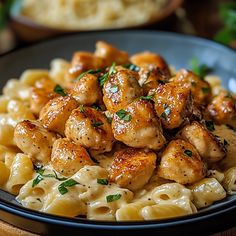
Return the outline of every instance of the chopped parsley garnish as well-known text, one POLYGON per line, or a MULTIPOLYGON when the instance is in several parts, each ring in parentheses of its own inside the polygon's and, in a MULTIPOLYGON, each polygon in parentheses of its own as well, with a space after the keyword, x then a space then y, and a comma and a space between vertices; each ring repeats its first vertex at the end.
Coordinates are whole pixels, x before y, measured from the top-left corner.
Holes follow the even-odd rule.
POLYGON ((184 152, 184 154, 190 157, 192 157, 192 151, 186 149, 184 152))
POLYGON ((209 93, 209 88, 205 87, 203 87, 202 90, 202 92, 206 94, 209 93))
POLYGON ((140 71, 140 68, 137 66, 133 64, 129 64, 122 66, 130 70, 138 72, 140 71))
POLYGON ((95 127, 98 127, 104 124, 103 122, 95 121, 91 124, 95 127))
POLYGON ((114 85, 113 87, 112 85, 109 91, 112 93, 117 93, 118 91, 119 90, 117 85, 114 85))
POLYGON ((34 187, 41 182, 44 178, 40 175, 38 175, 33 181, 32 183, 32 187, 34 187))
POLYGON ((91 69, 89 70, 84 72, 79 75, 76 79, 77 80, 79 80, 87 74, 96 74, 101 72, 103 70, 99 69, 95 70, 91 69))
POLYGON ((68 191, 67 187, 71 187, 76 185, 79 184, 78 182, 72 179, 69 179, 59 185, 58 188, 58 189, 61 194, 62 195, 66 194, 68 191))
POLYGON ((106 179, 97 179, 97 183, 103 185, 108 185, 108 180, 106 179))
POLYGON ((109 76, 115 73, 115 68, 116 64, 114 61, 113 63, 109 69, 109 71, 99 78, 100 87, 101 85, 102 87, 107 80, 109 76))
POLYGON ((212 68, 211 68, 205 64, 199 64, 198 60, 196 58, 192 58, 191 62, 190 60, 190 65, 193 72, 197 75, 203 80, 204 80, 205 76, 211 72, 212 70, 212 68))
POLYGON ((130 121, 131 119, 131 115, 123 109, 122 109, 118 111, 117 110, 116 114, 119 118, 125 121, 130 121))
POLYGON ((80 111, 80 113, 84 113, 85 112, 84 105, 80 105, 79 109, 80 111))
POLYGON ((167 116, 171 113, 171 108, 166 105, 168 104, 163 104, 163 106, 165 109, 163 113, 161 114, 161 118, 165 119, 166 120, 167 120, 167 116))
POLYGON ((205 121, 206 128, 210 131, 211 131, 211 132, 215 130, 214 123, 213 121, 205 121))
POLYGON ((152 100, 154 95, 150 95, 146 96, 141 96, 140 99, 143 100, 152 100))
POLYGON ((54 88, 54 90, 53 91, 61 95, 62 96, 67 96, 67 94, 61 86, 57 84, 54 88))
POLYGON ((120 199, 122 195, 120 194, 116 194, 114 195, 110 195, 106 196, 106 199, 108 203, 111 202, 115 201, 120 199))
POLYGON ((98 111, 101 111, 102 109, 99 105, 95 104, 94 105, 93 103, 92 108, 98 111))

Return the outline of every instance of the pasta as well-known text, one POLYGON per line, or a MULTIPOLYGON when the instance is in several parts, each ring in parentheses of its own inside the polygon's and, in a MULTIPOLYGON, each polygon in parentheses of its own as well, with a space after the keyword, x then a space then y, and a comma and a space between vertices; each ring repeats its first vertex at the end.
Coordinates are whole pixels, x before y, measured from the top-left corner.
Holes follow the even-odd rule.
POLYGON ((0 188, 15 195, 18 202, 27 208, 51 214, 70 217, 85 217, 91 220, 122 221, 139 221, 172 218, 192 214, 225 198, 236 193, 236 145, 236 112, 234 95, 221 88, 219 80, 208 76, 209 83, 194 73, 184 69, 174 72, 160 55, 150 52, 142 52, 129 57, 128 53, 120 50, 105 42, 97 42, 95 53, 87 52, 75 52, 71 61, 60 59, 54 59, 49 70, 43 69, 29 69, 23 72, 19 79, 10 79, 3 89, 3 94, 0 98, 0 188), (220 92, 212 94, 216 87, 220 92))

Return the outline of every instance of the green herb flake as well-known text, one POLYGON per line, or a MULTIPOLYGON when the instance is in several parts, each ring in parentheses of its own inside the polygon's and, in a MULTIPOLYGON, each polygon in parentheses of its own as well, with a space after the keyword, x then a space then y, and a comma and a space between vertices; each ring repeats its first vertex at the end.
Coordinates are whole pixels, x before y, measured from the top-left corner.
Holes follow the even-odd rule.
POLYGON ((44 178, 40 175, 39 175, 33 180, 32 185, 32 187, 34 187, 40 183, 44 178))
POLYGON ((66 94, 64 90, 60 85, 57 84, 54 88, 54 90, 53 91, 61 95, 62 96, 67 96, 67 92, 66 94))
POLYGON ((59 177, 58 177, 57 173, 53 170, 54 174, 44 174, 45 170, 46 169, 40 169, 36 170, 36 173, 40 174, 38 175, 45 178, 54 178, 60 181, 63 181, 67 179, 68 178, 62 177, 63 178, 59 177))
POLYGON ((206 128, 210 131, 213 132, 215 130, 214 123, 213 121, 205 121, 206 128))
POLYGON ((99 105, 95 104, 94 105, 93 103, 92 108, 98 111, 101 111, 102 109, 99 105))
POLYGON ((103 185, 108 185, 108 180, 106 179, 97 179, 97 183, 103 185))
POLYGON ((192 58, 190 62, 190 64, 191 70, 203 80, 204 80, 205 76, 211 72, 212 72, 212 68, 211 68, 205 64, 199 64, 198 60, 196 58, 192 58))
POLYGON ((192 151, 186 149, 184 152, 184 154, 190 157, 192 157, 192 151))
MULTIPOLYGON (((170 107, 166 107, 164 111, 161 115, 162 118, 166 120, 167 120, 168 115, 170 115, 171 111, 170 107)), ((164 103, 163 107, 165 105, 164 103)))
POLYGON ((122 109, 118 111, 117 110, 116 114, 119 118, 125 121, 130 121, 131 119, 131 115, 130 115, 124 110, 122 109))
POLYGON ((110 117, 106 116, 108 123, 111 124, 112 122, 112 117, 110 117))
POLYGON ((66 194, 68 191, 67 187, 71 187, 76 185, 79 184, 78 182, 72 179, 69 179, 59 185, 58 188, 58 190, 61 194, 62 195, 66 194))
POLYGON ((111 75, 115 73, 116 72, 115 69, 116 64, 114 61, 109 69, 108 74, 109 75, 111 75))
POLYGON ((114 85, 113 87, 112 85, 109 91, 112 93, 117 93, 118 91, 119 90, 117 85, 114 85))
POLYGON ((138 72, 140 71, 140 68, 137 66, 133 64, 129 64, 122 66, 128 69, 133 71, 138 72))
POLYGON ((202 92, 206 94, 209 93, 209 88, 205 87, 203 87, 202 90, 202 92))
POLYGON ((96 74, 101 72, 103 70, 99 69, 95 70, 91 69, 89 70, 84 72, 79 75, 76 79, 77 80, 79 80, 87 74, 96 74))
POLYGON ((104 124, 103 122, 95 121, 91 124, 93 125, 91 126, 98 127, 104 124))
POLYGON ((114 195, 110 195, 106 196, 106 199, 108 203, 111 202, 115 201, 120 199, 122 195, 120 194, 116 194, 114 195))
POLYGON ((152 100, 154 96, 155 95, 149 95, 147 96, 141 96, 140 99, 143 100, 152 100))
POLYGON ((80 105, 79 109, 80 111, 80 113, 84 113, 85 112, 84 105, 80 105))

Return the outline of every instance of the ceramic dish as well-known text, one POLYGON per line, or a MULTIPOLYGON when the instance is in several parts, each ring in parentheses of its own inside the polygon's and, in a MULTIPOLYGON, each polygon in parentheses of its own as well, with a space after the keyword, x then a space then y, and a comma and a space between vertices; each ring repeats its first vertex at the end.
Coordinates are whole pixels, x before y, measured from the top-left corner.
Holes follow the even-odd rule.
MULTIPOLYGON (((73 52, 77 50, 86 50, 93 51, 96 40, 104 40, 123 50, 127 51, 131 54, 144 50, 149 50, 161 54, 166 59, 168 63, 174 66, 178 69, 184 67, 189 69, 189 61, 194 57, 198 59, 200 63, 204 63, 214 68, 214 74, 219 75, 222 79, 222 84, 229 89, 228 84, 229 79, 236 78, 236 66, 235 68, 236 52, 228 48, 207 40, 190 36, 179 35, 174 33, 138 31, 125 31, 121 32, 111 32, 89 33, 68 36, 55 39, 13 52, 0 57, 0 62, 1 86, 3 86, 9 78, 18 77, 22 71, 28 68, 47 68, 50 61, 54 58, 60 57, 70 59, 73 52)), ((235 226, 236 208, 236 196, 231 196, 206 208, 195 214, 187 216, 170 219, 156 221, 134 222, 116 222, 94 221, 76 218, 70 218, 48 215, 23 208, 16 203, 13 196, 0 190, 0 219, 19 227, 33 232, 45 235, 61 235, 63 231, 70 235, 111 235, 119 235, 124 232, 129 234, 142 235, 145 233, 149 235, 196 235, 214 233, 235 226)))

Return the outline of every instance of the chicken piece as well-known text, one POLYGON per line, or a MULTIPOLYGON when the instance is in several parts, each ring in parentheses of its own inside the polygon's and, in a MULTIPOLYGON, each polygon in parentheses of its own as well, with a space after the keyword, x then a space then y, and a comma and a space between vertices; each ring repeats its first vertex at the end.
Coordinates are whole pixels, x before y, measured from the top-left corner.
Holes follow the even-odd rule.
POLYGON ((76 79, 82 72, 87 71, 91 69, 95 70, 103 68, 107 67, 106 66, 106 64, 103 58, 99 57, 98 57, 92 53, 88 52, 80 51, 75 53, 74 53, 71 64, 71 66, 68 72, 69 79, 72 80, 76 79))
POLYGON ((138 73, 130 70, 125 69, 121 70, 120 70, 113 74, 109 76, 109 78, 105 83, 103 87, 103 100, 108 111, 112 112, 113 113, 121 109, 130 103, 136 98, 143 95, 143 93, 142 89, 139 85, 138 80, 138 73))
POLYGON ((79 80, 74 82, 71 89, 69 89, 68 93, 80 104, 87 105, 91 105, 95 103, 100 103, 102 100, 102 93, 99 84, 98 79, 95 75, 91 74, 86 74, 79 80))
POLYGON ((170 76, 170 71, 168 65, 164 59, 160 55, 147 51, 143 51, 145 52, 138 53, 133 55, 130 59, 132 63, 140 67, 142 67, 147 69, 150 71, 151 71, 158 68, 161 69, 166 76, 170 76))
POLYGON ((192 113, 193 109, 193 103, 190 89, 188 88, 178 86, 174 83, 168 83, 164 84, 160 84, 156 89, 150 90, 149 95, 152 95, 155 103, 155 109, 157 113, 161 120, 163 127, 167 129, 173 129, 178 127, 186 121, 192 113))
POLYGON ((95 150, 99 153, 103 153, 106 152, 111 151, 114 139, 112 132, 111 126, 106 117, 102 112, 92 108, 80 106, 80 107, 74 110, 71 114, 69 118, 66 123, 65 133, 66 137, 72 140, 77 144, 82 145, 82 146, 91 150, 95 150))
POLYGON ((206 105, 209 101, 211 97, 211 88, 208 82, 199 78, 197 75, 192 72, 185 69, 180 69, 182 70, 178 71, 176 75, 170 79, 170 82, 173 82, 179 84, 179 88, 180 87, 190 88, 191 90, 194 102, 194 104, 198 107, 200 107, 206 105))
POLYGON ((66 138, 60 138, 55 141, 53 145, 52 153, 51 158, 51 163, 54 169, 58 172, 65 176, 69 177, 76 173, 79 170, 86 165, 93 165, 93 161, 90 158, 90 157, 85 148, 73 142, 66 138))
POLYGON ((207 106, 207 110, 210 115, 210 116, 216 123, 221 124, 227 124, 235 128, 236 128, 236 100, 228 93, 224 91, 222 91, 215 97, 213 99, 209 105, 207 106))
POLYGON ((31 156, 33 162, 36 163, 41 163, 45 164, 49 162, 50 160, 52 148, 53 144, 56 139, 56 135, 53 133, 44 128, 40 122, 36 121, 25 120, 23 121, 18 123, 15 128, 14 135, 14 140, 17 146, 25 153, 31 156))
POLYGON ((120 51, 120 50, 107 43, 102 41, 98 41, 96 44, 96 48, 95 55, 98 57, 103 58, 106 63, 107 66, 109 66, 114 62, 118 65, 126 64, 129 63, 129 58, 128 53, 124 51, 120 51))
POLYGON ((206 162, 211 163, 216 162, 222 159, 226 156, 226 150, 222 142, 215 137, 210 131, 197 121, 195 121, 190 124, 185 126, 178 134, 178 138, 179 137, 187 141, 193 145, 197 150, 201 156, 206 162))
POLYGON ((35 87, 39 89, 43 89, 49 92, 52 92, 54 89, 56 85, 56 83, 51 79, 47 78, 43 78, 35 82, 34 88, 35 87))
POLYGON ((124 109, 120 110, 114 114, 112 124, 112 128, 114 135, 115 139, 119 140, 129 146, 139 148, 149 148, 154 150, 158 150, 162 148, 166 141, 163 135, 162 130, 159 119, 156 115, 152 102, 146 100, 138 99, 130 104, 124 109))
POLYGON ((78 105, 77 101, 73 98, 69 96, 61 96, 53 99, 48 102, 42 109, 40 113, 39 120, 43 123, 44 127, 52 131, 60 133, 62 135, 64 135, 65 124, 72 111, 73 110, 78 107, 78 105))
POLYGON ((127 188, 133 191, 141 188, 149 181, 156 166, 156 154, 153 152, 148 150, 142 149, 126 148, 126 149, 119 151, 114 154, 114 158, 110 168, 109 174, 110 181, 117 183, 121 187, 127 188))
POLYGON ((206 176, 206 171, 207 171, 205 163, 201 159, 200 155, 192 144, 181 139, 177 139, 170 142, 162 154, 160 164, 158 168, 158 176, 167 179, 175 181, 181 184, 191 184, 199 180, 200 180, 206 176))

